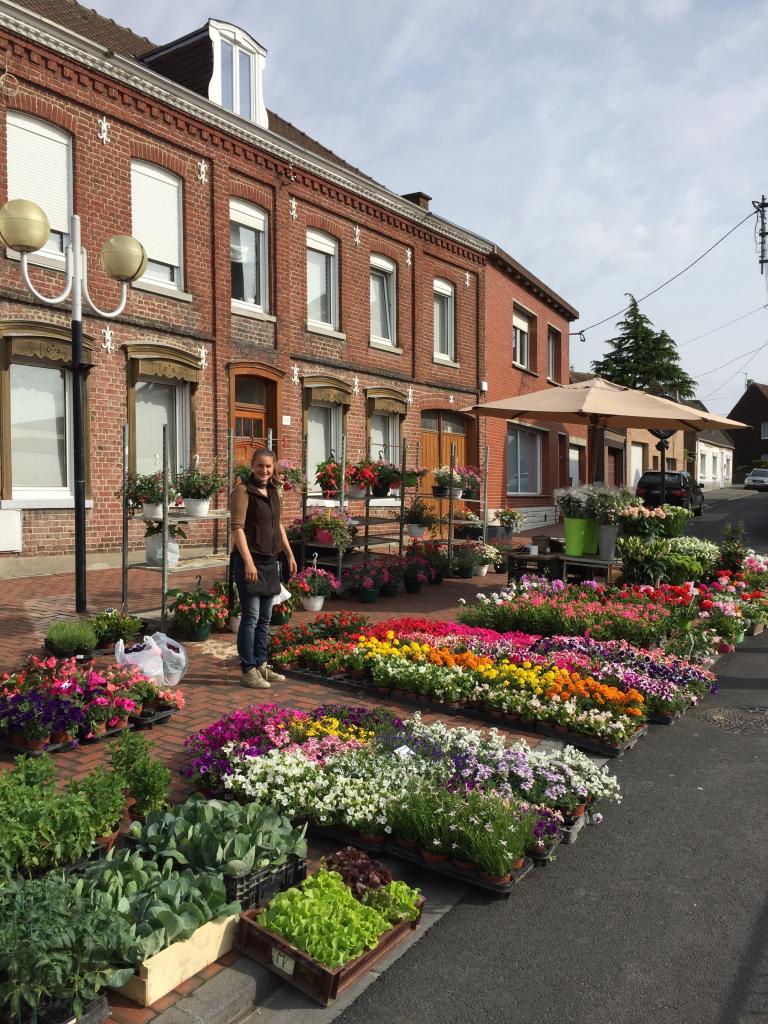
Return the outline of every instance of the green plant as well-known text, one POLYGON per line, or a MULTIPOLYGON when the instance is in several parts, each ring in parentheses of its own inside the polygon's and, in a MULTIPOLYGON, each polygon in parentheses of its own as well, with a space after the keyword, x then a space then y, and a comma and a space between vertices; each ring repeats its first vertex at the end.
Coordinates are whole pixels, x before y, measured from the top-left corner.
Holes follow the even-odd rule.
POLYGON ((656 585, 660 581, 666 581, 667 559, 672 552, 670 541, 661 538, 646 540, 640 537, 631 536, 619 538, 618 546, 623 565, 622 580, 627 583, 646 584, 656 585))
POLYGON ((415 921, 419 917, 420 911, 421 891, 410 887, 402 881, 393 881, 380 888, 369 888, 363 897, 362 902, 376 910, 393 926, 402 921, 415 921))
POLYGON ((264 867, 281 864, 291 855, 306 857, 305 828, 295 829, 289 820, 272 809, 252 803, 242 806, 237 803, 206 799, 196 794, 171 810, 150 812, 144 825, 134 823, 130 832, 141 848, 151 851, 153 857, 159 861, 170 859, 176 864, 236 877, 241 877, 264 867))
POLYGON ((743 521, 735 523, 727 522, 723 529, 723 539, 720 545, 720 558, 718 568, 735 572, 740 571, 749 550, 746 533, 743 521))
POLYGON ((102 647, 114 644, 118 639, 122 639, 127 643, 131 642, 143 631, 144 623, 140 617, 125 613, 118 609, 107 608, 97 614, 91 622, 97 638, 97 646, 102 647))
POLYGON ((667 538, 678 537, 682 536, 688 524, 692 520, 694 513, 690 510, 686 509, 680 506, 675 506, 666 503, 660 506, 662 510, 665 514, 665 518, 657 524, 659 536, 667 538))
POLYGON ((441 466, 433 471, 434 480, 436 485, 440 487, 455 488, 463 488, 464 484, 462 475, 457 468, 451 469, 451 466, 441 466))
POLYGON ((569 518, 584 519, 589 518, 589 514, 587 510, 587 500, 589 492, 583 488, 573 489, 555 490, 554 497, 563 518, 569 518))
MULTIPOLYGON (((422 500, 416 496, 405 511, 405 522, 411 524, 433 530, 442 522, 441 518, 422 500)), ((392 514, 399 519, 399 510, 392 514)))
POLYGON ((169 591, 166 597, 174 599, 168 608, 174 614, 175 626, 186 633, 193 632, 206 623, 215 623, 220 611, 220 596, 204 589, 201 584, 201 577, 197 576, 196 581, 197 585, 194 591, 185 591, 177 589, 169 591))
POLYGON ((475 544, 471 543, 465 543, 454 546, 453 552, 458 566, 460 570, 470 568, 483 563, 481 554, 475 544))
POLYGON ((401 479, 401 468, 393 463, 386 460, 380 455, 379 459, 371 465, 372 470, 375 474, 377 483, 373 486, 385 487, 389 487, 398 483, 401 479))
POLYGON ((716 543, 691 536, 670 538, 671 550, 675 553, 684 555, 694 559, 702 565, 703 578, 710 578, 714 573, 718 565, 720 557, 720 549, 716 543))
POLYGON ((523 514, 520 510, 512 508, 505 508, 503 509, 497 509, 494 516, 494 521, 499 523, 503 528, 513 530, 521 526, 524 520, 523 514))
POLYGON ((337 872, 356 898, 361 900, 371 890, 375 890, 389 884, 392 880, 392 875, 381 863, 373 859, 365 852, 354 847, 348 846, 325 858, 324 865, 327 870, 337 872))
POLYGON ((175 479, 175 485, 181 497, 200 500, 210 499, 226 486, 226 478, 219 473, 216 467, 212 470, 207 472, 199 469, 195 466, 184 469, 177 473, 175 479))
POLYGON ((378 911, 359 903, 337 873, 321 870, 304 881, 300 888, 292 888, 277 895, 257 919, 261 926, 278 935, 330 969, 342 966, 369 949, 376 947, 382 934, 389 929, 389 922, 378 911))
POLYGON ((87 897, 62 876, 50 875, 38 880, 10 880, 0 890, 0 1004, 15 1021, 30 1011, 34 1017, 55 1005, 79 1017, 87 1003, 96 997, 105 985, 123 985, 132 974, 132 969, 119 969, 114 966, 112 951, 127 941, 128 923, 97 899, 87 897))
POLYGON ((346 516, 340 514, 338 510, 329 508, 321 511, 308 514, 302 523, 301 530, 302 536, 308 540, 316 540, 318 530, 324 530, 331 534, 333 545, 343 551, 351 544, 352 536, 346 516))
POLYGON ((233 475, 235 482, 239 482, 244 484, 247 483, 251 476, 251 469, 250 465, 236 465, 233 471, 233 475))
POLYGON ((640 503, 631 490, 623 489, 593 487, 587 493, 585 501, 585 507, 588 517, 596 519, 603 525, 617 525, 622 510, 640 503))
MULTIPOLYGON (((127 474, 124 487, 116 493, 125 497, 130 509, 136 509, 145 504, 158 504, 163 502, 164 491, 162 471, 146 475, 132 473, 127 474)), ((169 486, 168 500, 170 503, 176 500, 177 492, 172 482, 169 486)))
POLYGON ((671 584, 680 585, 686 582, 694 582, 701 581, 703 576, 703 566, 699 561, 692 557, 673 551, 665 557, 665 570, 664 574, 666 581, 671 584))
POLYGON ((150 757, 156 745, 153 741, 146 739, 141 732, 125 731, 116 739, 108 744, 108 762, 113 770, 124 777, 126 787, 130 789, 135 764, 142 762, 150 757))
POLYGON ((325 497, 330 498, 334 498, 340 489, 342 478, 345 472, 346 466, 342 466, 337 460, 332 452, 329 458, 317 464, 315 476, 315 479, 325 497))
MULTIPOLYGON (((181 525, 174 523, 168 523, 168 535, 171 539, 186 540, 187 534, 181 525)), ((162 534, 163 530, 163 525, 161 521, 153 521, 151 520, 146 523, 144 538, 157 535, 162 534)))
POLYGON ((160 810, 166 805, 168 789, 171 779, 171 772, 158 758, 147 757, 133 765, 131 769, 126 775, 129 790, 136 800, 134 810, 136 814, 143 816, 152 811, 160 810))
POLYGON ((98 766, 80 781, 71 781, 66 788, 68 792, 84 796, 91 808, 93 825, 97 836, 107 836, 114 832, 117 828, 123 813, 125 802, 124 790, 126 786, 126 780, 120 773, 98 766))
POLYGON ((55 622, 49 627, 45 637, 47 646, 59 656, 66 657, 79 653, 84 654, 91 653, 98 645, 97 635, 92 624, 87 619, 72 619, 55 622))

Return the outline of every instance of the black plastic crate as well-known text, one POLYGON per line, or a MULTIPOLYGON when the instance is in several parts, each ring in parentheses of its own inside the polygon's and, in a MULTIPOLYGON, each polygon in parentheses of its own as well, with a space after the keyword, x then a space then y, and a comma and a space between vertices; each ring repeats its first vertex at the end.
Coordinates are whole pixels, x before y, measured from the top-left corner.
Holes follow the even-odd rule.
POLYGON ((238 878, 224 876, 225 887, 228 900, 238 900, 244 910, 264 906, 279 892, 298 884, 306 878, 307 870, 307 860, 291 855, 284 865, 271 866, 238 878))

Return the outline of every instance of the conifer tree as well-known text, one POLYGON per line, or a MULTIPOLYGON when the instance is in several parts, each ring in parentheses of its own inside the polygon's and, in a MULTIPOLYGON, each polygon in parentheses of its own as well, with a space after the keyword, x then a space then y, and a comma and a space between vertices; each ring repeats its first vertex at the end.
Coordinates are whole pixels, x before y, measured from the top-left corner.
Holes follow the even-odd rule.
POLYGON ((696 383, 681 367, 676 344, 666 331, 656 332, 651 321, 639 309, 637 301, 630 293, 630 303, 622 321, 616 324, 620 333, 608 342, 612 348, 603 359, 591 362, 592 371, 608 380, 618 384, 639 390, 652 392, 667 391, 681 400, 694 398, 696 383))

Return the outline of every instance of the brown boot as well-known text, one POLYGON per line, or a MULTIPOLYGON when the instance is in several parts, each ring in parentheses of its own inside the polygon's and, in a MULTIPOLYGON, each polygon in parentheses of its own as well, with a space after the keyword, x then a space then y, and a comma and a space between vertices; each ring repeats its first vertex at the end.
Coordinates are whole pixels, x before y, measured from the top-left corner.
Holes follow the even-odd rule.
POLYGON ((281 682, 285 681, 286 677, 270 668, 266 662, 258 666, 258 670, 266 681, 268 685, 274 682, 281 682))
POLYGON ((270 683, 263 675, 258 667, 253 667, 248 670, 241 673, 240 681, 241 685, 253 689, 263 689, 270 688, 270 683))

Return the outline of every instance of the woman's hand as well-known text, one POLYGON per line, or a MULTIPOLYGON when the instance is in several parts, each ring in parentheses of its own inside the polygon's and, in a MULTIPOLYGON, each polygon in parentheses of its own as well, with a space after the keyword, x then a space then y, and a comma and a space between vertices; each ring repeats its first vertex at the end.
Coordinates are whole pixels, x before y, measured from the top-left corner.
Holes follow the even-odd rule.
POLYGON ((246 582, 254 583, 258 578, 257 570, 254 563, 251 560, 250 564, 245 564, 245 576, 246 582))
POLYGON ((290 577, 294 576, 297 572, 297 565, 296 560, 292 552, 287 555, 287 559, 289 576, 290 577))

